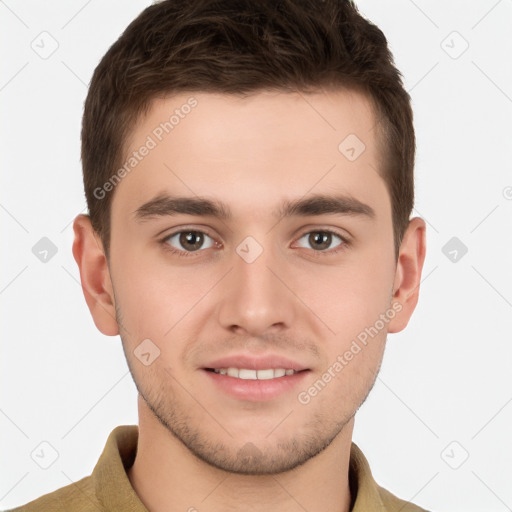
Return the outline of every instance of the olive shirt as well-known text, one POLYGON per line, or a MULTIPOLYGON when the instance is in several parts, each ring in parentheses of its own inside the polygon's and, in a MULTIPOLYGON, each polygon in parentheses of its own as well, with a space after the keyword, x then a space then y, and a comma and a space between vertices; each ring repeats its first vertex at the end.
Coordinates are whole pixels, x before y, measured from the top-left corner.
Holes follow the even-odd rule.
MULTIPOLYGON (((103 451, 91 475, 32 501, 22 506, 7 512, 148 512, 131 485, 125 470, 134 463, 137 448, 138 432, 138 425, 124 425, 116 427, 110 434, 103 451)), ((352 442, 349 469, 349 479, 353 502, 352 512, 426 512, 425 510, 409 502, 401 500, 377 484, 373 478, 367 460, 356 444, 352 442)))

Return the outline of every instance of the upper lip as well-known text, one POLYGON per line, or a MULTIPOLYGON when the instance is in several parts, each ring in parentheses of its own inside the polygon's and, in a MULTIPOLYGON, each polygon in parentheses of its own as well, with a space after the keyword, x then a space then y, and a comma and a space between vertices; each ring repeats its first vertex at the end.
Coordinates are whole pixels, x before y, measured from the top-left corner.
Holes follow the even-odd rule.
POLYGON ((257 357, 249 355, 239 354, 241 355, 233 355, 217 359, 206 365, 204 368, 218 369, 223 368, 233 368, 258 370, 271 369, 292 369, 296 371, 300 371, 308 369, 307 367, 293 360, 277 355, 268 354, 268 355, 257 357))

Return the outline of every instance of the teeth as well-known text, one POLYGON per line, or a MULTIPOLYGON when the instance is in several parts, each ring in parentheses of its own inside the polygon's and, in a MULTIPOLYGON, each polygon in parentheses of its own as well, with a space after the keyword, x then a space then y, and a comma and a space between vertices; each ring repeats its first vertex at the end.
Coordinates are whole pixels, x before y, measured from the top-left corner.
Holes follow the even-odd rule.
POLYGON ((257 370, 241 369, 238 372, 238 378, 243 379, 257 379, 257 370))
POLYGON ((267 369, 265 370, 258 370, 257 372, 257 376, 258 380, 264 380, 271 379, 275 377, 279 377, 283 375, 277 375, 277 372, 279 370, 267 369))
POLYGON ((266 380, 292 375, 297 372, 292 369, 284 369, 280 368, 276 369, 265 369, 261 370, 241 369, 231 367, 227 368, 214 369, 214 372, 223 375, 227 375, 231 377, 239 378, 245 380, 266 380))
POLYGON ((239 370, 236 368, 228 368, 227 371, 227 375, 231 377, 239 377, 239 370))

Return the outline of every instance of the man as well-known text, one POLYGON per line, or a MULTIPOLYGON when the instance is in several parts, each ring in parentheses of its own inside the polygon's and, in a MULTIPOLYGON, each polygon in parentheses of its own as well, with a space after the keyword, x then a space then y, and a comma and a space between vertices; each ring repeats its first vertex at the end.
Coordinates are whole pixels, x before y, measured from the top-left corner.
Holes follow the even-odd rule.
POLYGON ((82 133, 82 160, 89 213, 75 218, 73 253, 79 267, 84 295, 97 328, 106 335, 120 335, 127 361, 138 390, 139 425, 116 427, 92 475, 14 510, 29 511, 225 511, 422 511, 419 507, 396 497, 375 482, 365 457, 352 440, 354 416, 372 388, 380 368, 387 334, 404 330, 416 306, 425 252, 425 222, 410 217, 414 199, 413 175, 415 143, 410 102, 381 31, 360 15, 354 5, 344 0, 235 1, 169 0, 149 6, 126 30, 96 68, 85 105, 82 133))

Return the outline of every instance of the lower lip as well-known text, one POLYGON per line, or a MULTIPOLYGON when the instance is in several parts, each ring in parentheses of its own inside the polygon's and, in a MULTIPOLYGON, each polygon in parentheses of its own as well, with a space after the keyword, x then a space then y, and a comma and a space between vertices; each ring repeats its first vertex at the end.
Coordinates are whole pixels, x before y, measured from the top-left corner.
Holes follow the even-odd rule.
POLYGON ((207 370, 202 371, 223 391, 237 399, 258 402, 267 401, 292 390, 298 386, 309 372, 309 370, 302 371, 291 375, 266 380, 246 379, 241 379, 224 375, 207 370))

